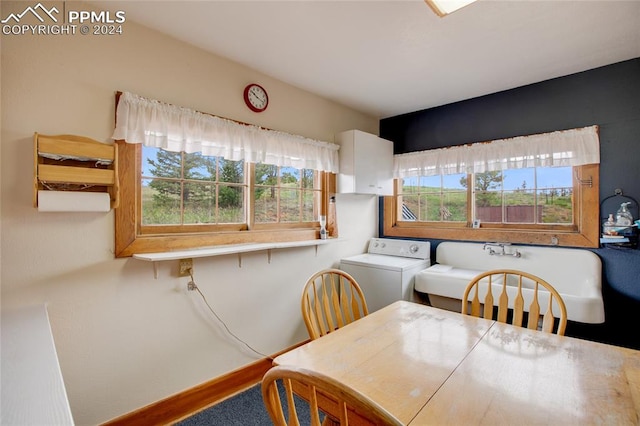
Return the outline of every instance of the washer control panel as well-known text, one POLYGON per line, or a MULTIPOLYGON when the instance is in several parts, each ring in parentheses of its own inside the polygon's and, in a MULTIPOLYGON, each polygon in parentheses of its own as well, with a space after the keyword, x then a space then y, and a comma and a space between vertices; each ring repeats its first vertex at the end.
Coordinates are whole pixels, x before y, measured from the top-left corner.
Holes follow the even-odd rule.
POLYGON ((425 241, 404 240, 381 238, 372 238, 369 243, 368 249, 368 253, 421 259, 430 259, 430 243, 425 241))

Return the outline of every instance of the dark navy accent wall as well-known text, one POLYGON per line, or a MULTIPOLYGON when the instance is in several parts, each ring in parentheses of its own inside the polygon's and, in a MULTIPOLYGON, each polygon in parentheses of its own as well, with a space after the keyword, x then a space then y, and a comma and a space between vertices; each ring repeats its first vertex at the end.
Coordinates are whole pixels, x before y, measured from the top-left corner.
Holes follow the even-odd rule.
MULTIPOLYGON (((595 125, 599 125, 601 151, 600 180, 600 200, 610 196, 617 187, 636 199, 640 199, 640 57, 607 66, 538 83, 430 109, 387 118, 380 121, 380 137, 393 141, 396 154, 491 140, 595 125)), ((583 327, 576 324, 574 328, 576 335, 640 349, 640 335, 632 330, 640 321, 640 250, 604 248, 594 250, 603 260, 603 279, 606 315, 605 325, 598 327, 583 327)))

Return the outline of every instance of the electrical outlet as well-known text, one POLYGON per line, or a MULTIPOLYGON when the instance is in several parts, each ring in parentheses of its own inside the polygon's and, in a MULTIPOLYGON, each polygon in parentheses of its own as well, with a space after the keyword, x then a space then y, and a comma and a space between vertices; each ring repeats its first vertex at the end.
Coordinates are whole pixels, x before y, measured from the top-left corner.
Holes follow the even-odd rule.
POLYGON ((193 261, 190 257, 186 259, 180 259, 179 262, 179 269, 178 273, 180 277, 189 276, 191 275, 193 267, 193 261))

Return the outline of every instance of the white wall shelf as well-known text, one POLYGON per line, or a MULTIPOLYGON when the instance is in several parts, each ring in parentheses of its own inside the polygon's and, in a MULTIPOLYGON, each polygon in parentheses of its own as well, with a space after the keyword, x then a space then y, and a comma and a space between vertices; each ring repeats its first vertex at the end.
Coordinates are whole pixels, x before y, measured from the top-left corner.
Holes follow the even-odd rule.
POLYGON ((269 264, 271 260, 271 251, 275 249, 281 249, 311 246, 315 246, 316 252, 317 253, 317 246, 339 241, 338 238, 323 239, 287 242, 256 243, 229 245, 177 251, 139 254, 135 254, 131 257, 135 259, 153 262, 154 268, 154 277, 158 278, 157 262, 177 260, 191 258, 211 257, 235 254, 238 255, 239 268, 242 264, 241 254, 250 252, 266 251, 269 264))

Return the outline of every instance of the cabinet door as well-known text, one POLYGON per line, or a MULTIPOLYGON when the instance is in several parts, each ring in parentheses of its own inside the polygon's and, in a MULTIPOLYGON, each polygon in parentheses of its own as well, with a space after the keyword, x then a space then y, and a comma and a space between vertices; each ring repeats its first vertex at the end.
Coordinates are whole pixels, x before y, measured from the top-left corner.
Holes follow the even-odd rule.
POLYGON ((393 159, 393 143, 368 133, 356 130, 352 130, 339 134, 337 140, 341 144, 340 155, 340 173, 338 177, 338 190, 342 193, 393 195, 393 179, 392 175, 393 159))
POLYGON ((393 143, 370 134, 364 133, 356 133, 355 145, 356 159, 355 157, 356 169, 356 193, 362 193, 384 195, 392 195, 393 143))

